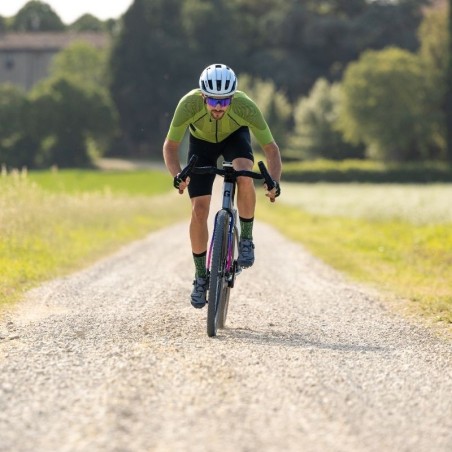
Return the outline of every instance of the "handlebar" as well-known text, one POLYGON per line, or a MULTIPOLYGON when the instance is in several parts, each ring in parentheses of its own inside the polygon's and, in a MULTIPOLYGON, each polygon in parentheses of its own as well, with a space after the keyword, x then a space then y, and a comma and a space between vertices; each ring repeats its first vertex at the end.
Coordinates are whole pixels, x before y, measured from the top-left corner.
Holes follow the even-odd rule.
MULTIPOLYGON (((192 155, 186 167, 179 173, 179 178, 185 181, 187 177, 189 177, 191 173, 200 174, 214 174, 224 176, 228 173, 228 170, 218 168, 214 166, 194 167, 198 159, 197 155, 192 155)), ((267 186, 268 191, 270 191, 276 186, 268 171, 263 161, 258 161, 258 166, 261 173, 245 170, 236 170, 232 169, 232 174, 236 177, 244 176, 256 179, 263 179, 267 186)))
POLYGON ((178 177, 185 182, 188 176, 189 177, 192 172, 195 165, 198 159, 198 156, 194 155, 192 155, 186 167, 179 173, 178 177))

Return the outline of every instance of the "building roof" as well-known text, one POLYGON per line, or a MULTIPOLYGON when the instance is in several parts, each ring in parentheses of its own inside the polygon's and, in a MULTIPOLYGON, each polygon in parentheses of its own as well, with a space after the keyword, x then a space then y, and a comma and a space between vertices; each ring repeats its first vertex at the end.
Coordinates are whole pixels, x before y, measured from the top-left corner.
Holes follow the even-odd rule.
POLYGON ((110 39, 108 34, 95 32, 17 32, 0 33, 0 51, 58 51, 66 47, 74 41, 85 41, 97 48, 102 48, 106 46, 110 39))

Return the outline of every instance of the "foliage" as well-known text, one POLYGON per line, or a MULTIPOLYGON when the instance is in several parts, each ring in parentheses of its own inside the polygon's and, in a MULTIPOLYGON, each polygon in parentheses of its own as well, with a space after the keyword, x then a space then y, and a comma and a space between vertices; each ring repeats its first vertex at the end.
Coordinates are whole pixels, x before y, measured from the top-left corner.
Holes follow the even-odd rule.
MULTIPOLYGON (((270 126, 273 136, 279 147, 284 148, 287 142, 287 131, 290 125, 292 107, 284 92, 278 91, 275 85, 271 80, 265 81, 259 78, 255 79, 246 74, 240 75, 239 85, 239 89, 245 92, 248 96, 254 100, 261 110, 266 120, 270 126)), ((257 143, 252 136, 254 147, 258 147, 257 143)))
POLYGON ((16 88, 4 86, 0 89, 0 115, 4 119, 0 124, 0 161, 11 167, 32 167, 56 164, 60 166, 89 166, 93 157, 104 152, 117 130, 117 116, 107 88, 107 50, 99 50, 84 42, 76 42, 57 55, 53 62, 50 76, 28 94, 22 93, 16 88))
POLYGON ((0 146, 3 147, 9 141, 14 141, 15 137, 20 134, 21 126, 21 122, 26 101, 25 93, 19 88, 14 85, 8 84, 0 85, 0 146))
POLYGON ((186 0, 182 6, 176 0, 136 0, 123 18, 122 29, 115 44, 112 56, 112 93, 120 115, 127 152, 132 155, 156 154, 161 152, 160 147, 179 97, 196 85, 199 74, 206 65, 215 62, 223 62, 231 65, 238 75, 247 74, 255 79, 270 80, 275 84, 276 91, 284 92, 291 103, 309 92, 317 78, 322 76, 329 80, 339 80, 348 62, 355 60, 364 48, 380 49, 389 44, 416 50, 418 44, 416 30, 420 20, 420 6, 426 2, 407 1, 394 3, 380 2, 309 1, 305 2, 238 0, 216 0, 212 3, 201 0, 186 0))
POLYGON ((65 29, 65 25, 49 4, 36 0, 31 0, 20 9, 14 18, 12 25, 12 29, 16 31, 61 31, 65 29))
POLYGON ((446 58, 448 62, 446 69, 446 88, 444 112, 445 112, 446 136, 447 158, 451 166, 452 164, 452 127, 450 126, 452 123, 452 0, 448 0, 448 14, 447 25, 448 37, 447 41, 448 45, 446 54, 446 58))
MULTIPOLYGON (((297 148, 285 150, 293 120, 286 111, 310 92, 317 79, 323 78, 330 83, 340 81, 348 64, 358 59, 365 49, 382 49, 389 45, 415 52, 419 45, 417 31, 427 0, 374 1, 358 0, 307 0, 302 2, 282 0, 187 0, 182 3, 176 0, 135 0, 120 22, 112 21, 101 22, 87 13, 71 25, 71 29, 108 29, 114 37, 114 46, 109 63, 109 70, 104 72, 105 64, 84 54, 85 63, 74 54, 61 65, 72 68, 70 78, 78 77, 79 72, 100 81, 96 88, 106 97, 105 88, 109 87, 120 119, 121 136, 117 133, 114 147, 110 148, 110 154, 137 156, 160 155, 162 143, 178 99, 195 85, 203 67, 214 62, 226 62, 239 74, 239 86, 244 75, 273 85, 274 89, 262 91, 276 98, 265 100, 261 94, 257 103, 270 106, 266 116, 277 140, 287 157, 297 153, 297 148)), ((379 158, 414 159, 444 157, 445 130, 441 123, 442 111, 437 107, 443 97, 430 77, 412 101, 412 105, 423 98, 417 109, 428 113, 428 121, 419 122, 419 114, 411 109, 402 125, 407 124, 408 135, 414 144, 412 150, 408 151, 409 143, 396 143, 396 149, 386 147, 387 141, 369 145, 362 137, 354 141, 366 142, 368 155, 379 158)), ((38 31, 54 29, 48 23, 55 15, 48 4, 33 0, 27 3, 13 20, 23 23, 39 23, 38 31)), ((317 139, 322 131, 330 131, 324 139, 325 143, 309 149, 336 149, 333 156, 328 150, 326 156, 337 158, 343 154, 338 133, 329 127, 328 121, 320 121, 317 139)), ((320 102, 315 108, 305 99, 304 108, 312 110, 313 117, 322 117, 322 109, 328 105, 320 102)), ((416 73, 410 87, 419 88, 419 73, 416 73)), ((57 68, 52 75, 69 76, 66 70, 57 68)), ((303 137, 303 131, 297 130, 294 136, 303 137)), ((43 148, 53 147, 48 139, 43 148)), ((331 102, 336 95, 331 87, 331 102)), ((358 152, 350 146, 348 152, 358 152)), ((379 116, 374 123, 382 123, 379 116)))
POLYGON ((366 146, 367 156, 388 161, 405 161, 425 159, 429 157, 429 147, 431 143, 431 122, 425 116, 425 109, 427 90, 422 66, 418 57, 410 52, 395 48, 389 48, 382 51, 366 51, 357 62, 349 64, 342 85, 342 95, 340 105, 340 113, 337 124, 347 140, 356 143, 363 142, 366 146))
POLYGON ((170 116, 179 98, 188 87, 186 81, 190 79, 190 58, 187 58, 186 37, 180 34, 180 3, 176 0, 160 0, 156 1, 136 0, 123 17, 123 25, 118 39, 112 53, 111 65, 112 71, 112 91, 114 100, 121 118, 121 127, 125 134, 125 144, 130 153, 144 155, 149 153, 160 154, 162 141, 170 121, 170 116))
POLYGON ((105 31, 105 24, 100 20, 96 17, 90 14, 84 14, 75 21, 69 26, 69 29, 79 32, 86 31, 100 32, 105 31))
POLYGON ((320 78, 316 83, 307 97, 301 98, 295 106, 294 113, 294 119, 295 125, 293 133, 290 140, 290 148, 293 149, 291 156, 303 159, 316 159, 320 158, 342 160, 346 158, 358 158, 363 156, 359 147, 345 143, 341 134, 333 127, 337 120, 338 114, 337 108, 339 91, 339 85, 330 85, 327 80, 320 78))
POLYGON ((36 144, 31 138, 28 132, 30 125, 30 105, 24 92, 17 87, 9 84, 0 85, 0 163, 15 167, 30 166, 34 163, 36 148, 36 144))
POLYGON ((428 10, 419 30, 419 37, 421 45, 419 52, 420 59, 423 66, 423 72, 427 83, 428 91, 425 108, 432 126, 432 142, 437 149, 439 156, 446 154, 446 132, 445 101, 447 86, 447 43, 448 39, 447 34, 447 20, 446 16, 442 10, 428 10))
POLYGON ((41 142, 41 146, 38 164, 43 165, 51 165, 55 164, 61 167, 85 167, 91 164, 91 155, 89 154, 88 143, 90 139, 100 143, 109 138, 114 127, 115 121, 113 110, 110 100, 103 92, 66 75, 60 75, 46 80, 37 85, 31 94, 34 115, 35 135, 41 142))
POLYGON ((77 79, 84 84, 94 85, 106 93, 108 88, 106 83, 108 75, 108 55, 109 49, 98 49, 84 41, 76 41, 71 44, 62 51, 57 54, 53 60, 50 70, 50 75, 55 77, 67 75, 77 79))
POLYGON ((435 9, 426 11, 425 17, 420 26, 418 32, 420 43, 420 48, 419 52, 425 64, 425 69, 431 73, 435 73, 439 77, 445 77, 447 62, 447 42, 448 38, 447 27, 447 17, 442 10, 435 9))

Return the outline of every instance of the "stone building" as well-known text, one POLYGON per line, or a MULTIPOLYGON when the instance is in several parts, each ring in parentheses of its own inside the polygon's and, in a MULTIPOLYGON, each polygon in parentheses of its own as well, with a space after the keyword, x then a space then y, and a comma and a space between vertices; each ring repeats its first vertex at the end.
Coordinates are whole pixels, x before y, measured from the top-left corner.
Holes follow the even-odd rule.
POLYGON ((108 45, 109 36, 103 33, 87 32, 80 33, 66 32, 40 32, 14 33, 0 33, 0 84, 9 82, 28 90, 38 81, 48 76, 51 62, 55 55, 70 44, 76 41, 84 41, 89 43, 97 48, 102 48, 108 45))

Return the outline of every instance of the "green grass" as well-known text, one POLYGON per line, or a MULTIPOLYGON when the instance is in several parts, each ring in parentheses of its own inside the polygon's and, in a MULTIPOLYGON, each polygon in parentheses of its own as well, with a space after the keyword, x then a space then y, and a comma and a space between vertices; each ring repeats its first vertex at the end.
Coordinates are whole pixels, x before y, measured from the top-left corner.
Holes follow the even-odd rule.
POLYGON ((172 183, 172 180, 167 172, 143 170, 135 171, 112 171, 78 170, 60 170, 55 172, 49 171, 36 171, 28 174, 28 179, 47 191, 56 192, 74 193, 99 191, 116 194, 129 195, 154 195, 167 192, 172 183))
POLYGON ((436 161, 411 163, 386 163, 368 160, 350 160, 336 161, 319 159, 317 160, 284 162, 284 180, 294 182, 317 182, 322 181, 339 183, 337 182, 410 183, 452 182, 452 168, 445 163, 436 161))
POLYGON ((135 181, 133 175, 96 173, 100 176, 96 181, 94 172, 85 176, 74 172, 60 172, 55 179, 52 174, 39 173, 37 183, 34 174, 25 179, 9 176, 0 178, 0 305, 19 299, 24 291, 43 281, 77 269, 114 250, 125 243, 144 236, 151 231, 189 215, 189 203, 172 190, 170 178, 158 172, 146 172, 146 178, 139 172, 135 181), (140 187, 148 196, 136 194, 140 187), (38 183, 49 188, 44 189, 38 183))
MULTIPOLYGON (((274 225, 290 237, 300 242, 326 262, 356 279, 414 302, 425 316, 452 323, 452 206, 452 185, 293 184, 283 183, 283 194, 276 204, 260 203, 257 217, 274 225)), ((162 171, 105 172, 69 170, 56 172, 32 172, 26 178, 16 174, 0 178, 0 305, 20 298, 25 290, 47 279, 73 271, 116 249, 127 242, 146 235, 150 231, 189 216, 190 207, 185 196, 179 196, 172 190, 170 177, 162 171)))
POLYGON ((295 184, 285 184, 280 202, 273 206, 262 203, 259 207, 258 216, 274 225, 291 238, 302 243, 311 251, 327 263, 357 280, 374 286, 386 292, 411 301, 425 316, 446 322, 452 323, 452 218, 450 204, 452 186, 390 186, 321 184, 317 185, 295 184))

